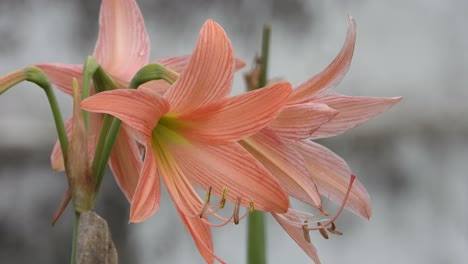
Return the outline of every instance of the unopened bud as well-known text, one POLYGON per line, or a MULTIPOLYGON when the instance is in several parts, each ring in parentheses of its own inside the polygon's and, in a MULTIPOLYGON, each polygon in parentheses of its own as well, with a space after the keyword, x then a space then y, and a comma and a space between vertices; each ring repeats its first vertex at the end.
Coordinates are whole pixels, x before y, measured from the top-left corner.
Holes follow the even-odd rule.
POLYGON ((73 114, 72 135, 68 149, 67 159, 68 158, 66 171, 68 178, 69 186, 75 211, 80 212, 92 209, 96 195, 95 188, 95 184, 91 174, 91 165, 88 158, 87 133, 80 104, 81 99, 78 86, 78 81, 73 78, 73 91, 74 103, 73 114))

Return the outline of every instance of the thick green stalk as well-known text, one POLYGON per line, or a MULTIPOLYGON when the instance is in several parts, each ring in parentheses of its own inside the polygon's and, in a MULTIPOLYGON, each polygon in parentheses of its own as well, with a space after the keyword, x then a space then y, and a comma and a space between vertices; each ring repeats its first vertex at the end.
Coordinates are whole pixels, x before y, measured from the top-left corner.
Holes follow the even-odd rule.
POLYGON ((69 143, 62 116, 61 113, 60 108, 52 88, 51 89, 50 84, 48 88, 43 87, 49 102, 53 116, 61 148, 64 161, 66 163, 68 144, 69 143))
MULTIPOLYGON (((255 211, 250 214, 248 218, 248 228, 247 263, 250 264, 266 264, 266 251, 265 228, 265 220, 264 213, 259 211, 255 211)), ((261 70, 260 74, 257 88, 261 88, 267 85, 268 54, 269 56, 269 48, 271 28, 270 25, 264 25, 262 39, 261 70)))
POLYGON ((80 218, 80 214, 79 212, 75 212, 75 216, 73 230, 72 250, 71 255, 71 259, 70 263, 72 264, 76 264, 78 262, 76 261, 77 255, 78 237, 79 228, 80 218))

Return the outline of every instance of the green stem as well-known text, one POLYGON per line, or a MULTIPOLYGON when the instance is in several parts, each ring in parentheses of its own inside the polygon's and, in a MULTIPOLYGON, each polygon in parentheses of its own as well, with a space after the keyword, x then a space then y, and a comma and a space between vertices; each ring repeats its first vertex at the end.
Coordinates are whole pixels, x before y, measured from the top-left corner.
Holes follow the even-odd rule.
POLYGON ((66 164, 67 159, 67 155, 68 143, 69 143, 66 131, 61 113, 60 108, 52 88, 50 86, 48 87, 43 87, 49 102, 53 116, 58 136, 59 140, 61 146, 62 154, 65 164, 66 164))
POLYGON ((69 143, 64 124, 59 105, 49 80, 47 76, 38 68, 33 66, 31 66, 12 73, 4 77, 0 78, 0 94, 6 91, 15 85, 25 80, 34 83, 43 89, 46 94, 53 116, 64 160, 65 164, 66 162, 67 149, 69 143))
MULTIPOLYGON (((249 215, 248 220, 248 245, 247 264, 266 264, 266 251, 265 228, 265 220, 264 213, 259 211, 255 211, 249 215)), ((261 88, 266 86, 267 82, 267 78, 268 60, 270 39, 271 27, 270 25, 264 25, 262 37, 261 71, 257 88, 261 88)))
POLYGON ((107 161, 104 162, 104 165, 100 165, 102 164, 103 157, 102 159, 104 146, 106 145, 106 139, 110 128, 112 123, 115 118, 112 116, 106 114, 104 117, 101 128, 101 130, 96 148, 96 150, 92 165, 92 169, 95 180, 96 185, 95 190, 98 191, 104 174, 101 167, 105 167, 105 163, 106 165, 107 161))
MULTIPOLYGON (((81 96, 81 100, 83 100, 90 96, 91 79, 98 67, 100 67, 96 60, 92 57, 88 56, 84 65, 83 70, 82 81, 81 96)), ((88 129, 89 125, 89 114, 88 112, 83 110, 83 116, 86 128, 88 129)))
MULTIPOLYGON (((108 120, 111 120, 111 124, 108 130, 108 132, 104 140, 101 135, 98 144, 99 147, 102 144, 101 150, 99 156, 94 158, 93 163, 93 172, 95 173, 96 185, 96 190, 99 190, 105 170, 107 162, 109 158, 111 153, 121 125, 121 120, 113 117, 108 120), (103 140, 103 144, 101 140, 103 140)), ((97 153, 99 149, 97 147, 96 152, 97 153)))
POLYGON ((72 249, 71 256, 71 264, 76 264, 77 262, 76 258, 77 256, 78 238, 79 227, 80 219, 80 214, 79 212, 75 212, 75 217, 73 231, 72 249))
POLYGON ((271 27, 270 25, 264 25, 262 37, 262 43, 261 64, 261 71, 258 84, 258 88, 261 88, 266 86, 268 81, 267 77, 268 67, 269 47, 270 43, 271 27))

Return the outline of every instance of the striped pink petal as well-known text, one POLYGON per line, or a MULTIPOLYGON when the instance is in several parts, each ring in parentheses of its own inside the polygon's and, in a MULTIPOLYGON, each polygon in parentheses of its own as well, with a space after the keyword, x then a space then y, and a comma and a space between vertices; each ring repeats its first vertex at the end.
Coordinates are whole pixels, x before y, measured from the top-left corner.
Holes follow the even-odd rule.
POLYGON ((187 146, 175 146, 171 147, 171 152, 176 160, 180 160, 179 165, 180 170, 185 174, 187 178, 206 191, 211 186, 214 193, 220 196, 224 187, 227 187, 227 200, 233 202, 240 198, 241 204, 248 207, 250 200, 253 200, 255 208, 263 211, 286 212, 289 205, 288 196, 276 179, 269 174, 259 162, 237 143, 220 146, 210 146, 194 144, 187 146))
POLYGON ((179 131, 184 135, 192 140, 212 144, 223 144, 231 142, 235 142, 252 134, 263 128, 273 119, 279 114, 282 108, 291 92, 291 87, 289 83, 283 82, 279 82, 268 87, 225 99, 192 112, 178 117, 178 120, 188 124, 179 131))
POLYGON ((234 71, 234 59, 231 44, 229 40, 221 26, 209 19, 202 27, 197 44, 186 69, 181 74, 175 83, 168 90, 165 95, 171 106, 171 112, 178 113, 187 112, 224 97, 230 93, 231 89, 234 71))
POLYGON ((267 126, 272 129, 280 136, 289 140, 297 140, 309 138, 315 130, 316 130, 321 126, 329 121, 339 112, 322 103, 301 103, 303 104, 287 105, 275 119, 267 126))
POLYGON ((110 73, 121 78, 130 80, 135 73, 143 66, 148 63, 150 48, 149 39, 145 27, 143 18, 140 10, 135 0, 103 0, 100 8, 99 29, 99 33, 95 49, 93 55, 106 70, 110 73))
POLYGON ((318 102, 326 104, 330 107, 337 110, 339 113, 329 122, 323 125, 316 131, 312 134, 311 138, 315 139, 333 136, 342 133, 367 121, 377 115, 385 111, 400 101, 403 98, 399 97, 386 98, 384 97, 356 97, 337 94, 326 94, 318 96, 314 100, 314 102, 318 102))
MULTIPOLYGON (((180 73, 184 71, 190 61, 191 55, 183 55, 185 56, 172 57, 159 59, 153 62, 161 64, 166 67, 178 73, 180 73)), ((168 89, 171 85, 169 83, 163 80, 154 80, 156 81, 151 81, 140 86, 145 89, 150 89, 160 94, 164 94, 168 89)), ((236 71, 241 69, 245 66, 245 62, 237 58, 235 60, 235 69, 236 71)))
POLYGON ((143 90, 119 89, 111 91, 98 93, 82 101, 81 106, 84 109, 93 112, 110 114, 120 119, 127 124, 138 130, 148 138, 150 137, 152 131, 156 126, 161 116, 167 113, 169 106, 167 102, 164 98, 160 97, 153 93, 143 90))
POLYGON ((140 156, 140 152, 135 142, 131 138, 126 129, 122 128, 120 130, 109 159, 109 165, 116 179, 118 185, 129 201, 132 201, 133 195, 136 189, 138 183, 140 170, 141 170, 142 162, 140 156))
MULTIPOLYGON (((295 147, 303 157, 305 162, 306 167, 309 171, 311 176, 316 184, 320 193, 334 202, 338 204, 342 203, 346 195, 352 173, 346 162, 340 157, 328 149, 320 145, 308 140, 295 142, 295 147)), ((368 193, 361 183, 357 180, 355 180, 347 200, 345 208, 365 218, 370 218, 371 212, 370 198, 368 193)))
POLYGON ((251 136, 241 141, 240 144, 268 169, 271 173, 280 183, 289 195, 303 202, 318 208, 321 208, 321 197, 314 183, 305 167, 304 160, 289 141, 286 141, 269 128, 265 128, 251 136))
MULTIPOLYGON (((184 71, 190 61, 191 57, 191 55, 184 55, 180 56, 163 58, 158 59, 153 62, 158 63, 176 72, 180 73, 184 71)), ((242 60, 238 58, 235 58, 235 71, 237 71, 245 67, 246 63, 242 60)))
POLYGON ((82 71, 83 67, 82 65, 69 64, 53 63, 49 63, 45 64, 36 64, 35 66, 41 69, 48 77, 51 83, 58 87, 62 91, 72 96, 72 90, 71 86, 73 77, 74 79, 75 77, 78 81, 81 88, 82 71))
POLYGON ((314 262, 316 264, 321 264, 320 260, 318 257, 317 251, 313 244, 306 241, 304 235, 302 228, 290 224, 287 220, 295 222, 301 221, 302 220, 293 214, 286 213, 280 216, 279 214, 273 213, 271 214, 289 235, 304 251, 314 262))
POLYGON ((331 64, 321 72, 315 76, 301 84, 295 89, 293 94, 290 99, 289 103, 294 103, 306 101, 321 91, 326 91, 335 87, 344 77, 350 66, 354 50, 356 37, 356 24, 352 17, 349 17, 349 26, 346 39, 343 47, 340 52, 331 64))
MULTIPOLYGON (((195 217, 199 215, 203 206, 203 200, 201 199, 190 181, 189 171, 184 170, 183 167, 186 161, 179 158, 179 156, 169 149, 168 144, 157 135, 152 140, 151 150, 155 152, 155 159, 158 164, 159 172, 172 199, 177 207, 181 212, 189 217, 195 217)), ((140 194, 135 193, 135 197, 140 194)))
POLYGON ((159 209, 161 192, 159 175, 158 174, 158 169, 154 154, 151 149, 146 149, 146 158, 142 168, 137 187, 136 188, 135 193, 131 202, 130 218, 130 222, 139 222, 143 221, 147 219, 154 214, 159 209))

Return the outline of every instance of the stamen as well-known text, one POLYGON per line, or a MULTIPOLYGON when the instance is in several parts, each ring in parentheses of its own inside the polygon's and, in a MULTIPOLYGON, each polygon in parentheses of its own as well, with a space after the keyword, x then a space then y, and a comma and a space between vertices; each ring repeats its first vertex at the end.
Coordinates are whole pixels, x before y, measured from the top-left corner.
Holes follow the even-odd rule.
POLYGON ((308 222, 309 221, 305 220, 303 226, 302 224, 302 228, 305 240, 309 243, 311 243, 310 233, 309 232, 308 226, 308 222))
POLYGON ((227 192, 228 189, 227 186, 224 186, 222 192, 219 208, 223 208, 225 207, 227 192))
POLYGON ((351 175, 350 182, 346 194, 340 207, 335 216, 324 223, 319 225, 319 227, 308 227, 309 230, 319 230, 324 228, 325 227, 326 227, 335 221, 339 216, 343 210, 345 206, 351 190, 352 188, 353 182, 355 181, 356 177, 355 175, 351 175))
POLYGON ((208 202, 209 204, 211 195, 212 187, 210 186, 206 194, 206 197, 205 200, 207 204, 208 202))
MULTIPOLYGON (((319 231, 323 238, 328 239, 329 239, 329 237, 325 229, 324 228, 320 228, 319 231)), ((317 226, 320 227, 322 226, 320 222, 317 222, 317 226)))
POLYGON ((212 188, 211 185, 206 193, 205 203, 199 215, 200 218, 203 218, 204 213, 205 213, 209 206, 210 202, 212 188))
POLYGON ((252 199, 250 200, 249 201, 249 212, 251 213, 255 211, 254 202, 252 199))
POLYGON ((331 233, 335 235, 342 235, 343 233, 339 231, 336 230, 336 226, 334 222, 332 222, 331 225, 331 227, 326 229, 331 233))
POLYGON ((234 209, 234 223, 237 225, 239 222, 240 221, 239 216, 241 200, 240 196, 239 198, 236 199, 236 201, 234 209))

